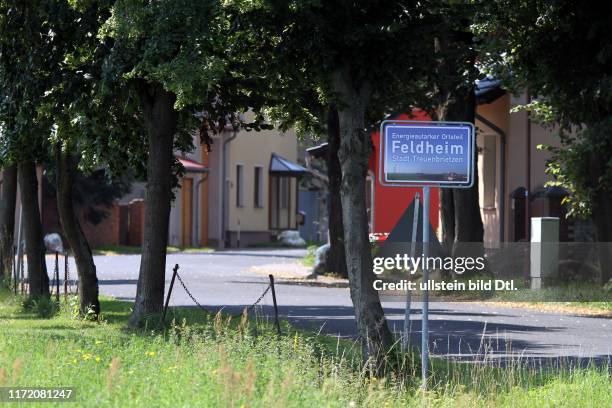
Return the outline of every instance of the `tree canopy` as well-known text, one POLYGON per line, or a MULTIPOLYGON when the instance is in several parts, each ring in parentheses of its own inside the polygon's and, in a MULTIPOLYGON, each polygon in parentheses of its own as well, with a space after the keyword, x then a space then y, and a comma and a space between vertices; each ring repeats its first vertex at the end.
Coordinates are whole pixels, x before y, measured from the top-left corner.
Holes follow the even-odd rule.
POLYGON ((597 188, 612 189, 612 160, 604 158, 596 173, 587 165, 591 154, 612 152, 611 139, 607 131, 612 111, 612 35, 609 29, 610 8, 608 4, 566 1, 552 2, 536 0, 522 2, 498 1, 489 3, 476 26, 476 30, 480 35, 484 51, 481 55, 481 66, 488 72, 504 80, 513 91, 528 89, 532 98, 524 108, 532 113, 533 118, 549 125, 556 124, 561 126, 562 149, 552 149, 553 159, 550 163, 550 171, 562 185, 572 191, 573 212, 579 215, 589 215, 593 197, 597 188))

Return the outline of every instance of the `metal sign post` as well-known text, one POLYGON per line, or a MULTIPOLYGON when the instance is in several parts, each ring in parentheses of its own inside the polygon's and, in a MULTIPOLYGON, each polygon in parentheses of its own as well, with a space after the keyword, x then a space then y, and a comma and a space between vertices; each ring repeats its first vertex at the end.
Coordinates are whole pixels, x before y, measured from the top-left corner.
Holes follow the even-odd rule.
MULTIPOLYGON (((422 372, 422 388, 427 389, 428 369, 429 343, 428 311, 429 311, 428 287, 429 275, 427 266, 427 262, 423 262, 422 270, 423 280, 427 288, 423 291, 422 310, 422 323, 421 350, 422 372)), ((428 258, 429 228, 429 216, 430 190, 429 186, 423 186, 423 242, 422 255, 424 260, 428 258)))
MULTIPOLYGON (((385 186, 400 187, 423 187, 423 210, 422 289, 423 293, 421 349, 422 371, 422 387, 426 390, 428 377, 429 339, 428 315, 429 309, 429 276, 426 260, 428 256, 429 228, 430 188, 470 188, 474 181, 474 166, 475 136, 473 123, 464 122, 449 122, 386 120, 381 123, 381 137, 378 175, 380 184, 385 186)), ((410 317, 410 310, 405 310, 404 337, 410 317)), ((405 306, 410 307, 410 296, 408 292, 405 306)))

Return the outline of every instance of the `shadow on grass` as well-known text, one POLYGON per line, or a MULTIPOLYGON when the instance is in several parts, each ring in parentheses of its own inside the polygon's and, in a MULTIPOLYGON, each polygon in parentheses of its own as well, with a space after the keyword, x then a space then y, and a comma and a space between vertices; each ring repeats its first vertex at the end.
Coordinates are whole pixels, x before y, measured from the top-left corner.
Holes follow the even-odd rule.
MULTIPOLYGON (((176 347, 182 347, 183 342, 188 342, 202 330, 213 334, 205 337, 211 341, 241 341, 237 331, 244 305, 223 309, 220 318, 216 319, 217 309, 210 305, 206 312, 194 307, 174 307, 169 310, 163 330, 131 330, 126 327, 133 303, 129 301, 101 298, 102 317, 110 324, 99 325, 72 320, 65 314, 49 320, 40 320, 38 324, 42 330, 50 330, 40 337, 42 346, 47 350, 50 343, 46 339, 56 340, 55 346, 58 350, 72 343, 76 345, 83 343, 80 338, 100 340, 113 335, 117 337, 113 343, 113 352, 120 354, 124 343, 129 343, 133 334, 143 337, 144 341, 136 341, 141 347, 147 347, 148 339, 163 337, 166 342, 176 342, 176 347), (172 333, 176 328, 169 325, 173 319, 179 327, 185 320, 188 330, 172 333), (221 326, 222 334, 217 334, 215 325, 221 326), (231 318, 229 312, 235 312, 231 318), (100 330, 86 330, 100 328, 100 330)), ((541 386, 559 377, 559 370, 568 371, 567 367, 583 366, 582 362, 570 359, 562 360, 530 360, 532 369, 523 364, 510 366, 522 370, 518 375, 500 362, 498 366, 492 367, 481 364, 463 364, 452 359, 432 358, 432 384, 440 384, 443 388, 450 382, 463 385, 469 390, 480 390, 490 386, 491 393, 502 388, 506 382, 527 387, 541 386)), ((267 332, 259 340, 252 337, 247 341, 256 341, 270 345, 271 350, 277 345, 294 346, 294 337, 300 336, 315 353, 336 356, 344 356, 351 368, 358 372, 362 370, 360 358, 360 343, 354 339, 341 339, 318 335, 316 330, 312 332, 290 326, 286 320, 282 324, 283 336, 279 340, 274 333, 270 321, 257 322, 250 328, 267 332)), ((281 312, 293 324, 306 326, 313 317, 324 315, 319 321, 339 320, 348 325, 354 325, 351 308, 336 308, 330 317, 329 309, 299 307, 293 306, 281 308, 281 312)), ((454 331, 462 328, 462 337, 481 343, 483 330, 480 323, 459 320, 460 327, 452 327, 454 331)), ((418 360, 414 348, 410 361, 408 381, 412 381, 417 388, 419 371, 418 360)), ((537 330, 547 333, 554 333, 557 328, 536 328, 520 325, 507 325, 503 328, 515 331, 532 331, 537 330)), ((444 336, 443 326, 432 321, 432 340, 444 336)), ((250 315, 251 319, 264 319, 270 311, 269 307, 250 315)), ((27 322, 23 322, 16 332, 9 334, 16 338, 27 333, 27 322)), ((0 302, 0 319, 7 309, 0 302)), ((159 322, 159 317, 151 316, 150 323, 159 322)), ((610 356, 600 355, 594 360, 605 360, 610 356)), ((252 354, 250 347, 245 347, 243 352, 252 354)), ((415 335, 420 330, 415 321, 415 335)), ((537 344, 522 344, 527 347, 535 347, 537 344)), ((505 347, 498 347, 495 351, 500 352, 505 347)), ((479 347, 474 343, 476 353, 479 347)), ((449 349, 454 349, 451 341, 449 349)), ((12 304, 10 310, 14 313, 12 304)))
MULTIPOLYGON (((549 351, 561 348, 552 341, 556 333, 560 332, 563 328, 551 326, 543 327, 512 322, 484 322, 470 319, 481 314, 472 312, 459 313, 455 311, 432 309, 434 315, 446 315, 456 317, 452 320, 430 320, 430 349, 435 355, 451 360, 480 363, 493 360, 502 364, 511 362, 517 358, 530 364, 542 364, 547 362, 554 366, 562 360, 572 366, 582 366, 594 361, 599 364, 610 364, 610 355, 604 354, 591 357, 572 355, 561 357, 551 356, 549 351), (544 333, 549 341, 541 341, 524 338, 519 340, 503 333, 544 333), (529 351, 530 356, 522 355, 524 351, 529 351)), ((151 315, 142 329, 130 329, 127 325, 133 304, 131 301, 101 298, 102 324, 88 323, 81 324, 65 313, 49 320, 40 319, 30 312, 20 311, 18 306, 11 304, 7 312, 6 303, 0 303, 0 318, 18 320, 24 323, 14 325, 15 331, 33 330, 56 331, 66 330, 68 336, 77 335, 110 325, 119 333, 149 336, 153 333, 166 336, 172 329, 172 322, 177 326, 186 325, 195 333, 213 330, 217 313, 222 312, 223 323, 229 330, 236 329, 240 323, 244 305, 227 307, 207 306, 205 311, 195 307, 171 307, 168 311, 164 324, 160 324, 161 315, 151 315)), ((355 345, 355 322, 352 307, 280 306, 279 311, 283 319, 283 336, 292 336, 297 332, 306 337, 316 338, 315 342, 327 344, 329 350, 337 348, 337 343, 341 341, 355 345), (319 332, 330 336, 318 336, 319 332)), ((250 325, 263 332, 273 332, 273 309, 268 305, 257 309, 248 315, 250 325)), ((420 344, 420 320, 412 323, 411 345, 420 344)), ((395 319, 389 319, 390 329, 396 333, 402 330, 402 322, 395 319)), ((404 310, 398 308, 385 310, 389 314, 398 314, 404 310)), ((577 344, 566 345, 576 348, 577 344)))

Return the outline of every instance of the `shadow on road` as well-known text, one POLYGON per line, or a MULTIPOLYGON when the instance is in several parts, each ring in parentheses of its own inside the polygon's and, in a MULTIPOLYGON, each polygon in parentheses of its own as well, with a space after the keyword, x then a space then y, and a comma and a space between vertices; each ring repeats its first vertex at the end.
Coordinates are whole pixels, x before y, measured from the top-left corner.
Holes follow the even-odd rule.
MULTIPOLYGON (((516 324, 475 321, 461 319, 449 320, 433 320, 429 321, 430 331, 430 348, 432 355, 459 361, 506 365, 510 363, 534 366, 571 367, 584 367, 590 364, 604 365, 610 363, 612 355, 608 354, 586 357, 572 354, 560 356, 551 354, 556 350, 568 347, 579 347, 579 345, 547 343, 523 340, 512 339, 510 335, 518 333, 545 333, 550 340, 554 340, 554 334, 564 330, 559 327, 544 327, 516 324)), ((355 334, 357 330, 352 307, 343 307, 279 306, 279 314, 295 327, 319 333, 337 336, 347 339, 356 339, 355 334)), ((396 315, 403 314, 403 309, 385 309, 388 316, 390 329, 399 336, 403 328, 403 321, 396 315)), ((205 306, 213 313, 219 311, 239 315, 248 305, 222 306, 205 306)), ((411 329, 410 344, 418 346, 421 340, 421 320, 413 320, 411 329)), ((450 315, 457 316, 500 316, 477 313, 465 313, 434 309, 429 312, 436 316, 450 315)), ((260 316, 266 317, 272 321, 273 309, 271 305, 258 306, 260 316)), ((413 309, 413 313, 420 314, 420 309, 413 309)))

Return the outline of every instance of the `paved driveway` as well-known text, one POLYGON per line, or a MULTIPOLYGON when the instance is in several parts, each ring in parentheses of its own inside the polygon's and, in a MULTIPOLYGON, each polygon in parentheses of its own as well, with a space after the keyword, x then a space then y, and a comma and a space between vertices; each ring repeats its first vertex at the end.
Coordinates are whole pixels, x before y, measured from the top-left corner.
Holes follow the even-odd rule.
MULTIPOLYGON (((483 355, 504 360, 516 358, 527 358, 532 361, 564 359, 583 362, 594 359, 600 362, 612 359, 612 320, 551 313, 530 309, 493 307, 474 303, 457 303, 433 302, 430 306, 430 348, 434 354, 472 360, 483 360, 483 355)), ((251 272, 250 267, 279 263, 295 262, 304 255, 304 250, 257 250, 212 253, 208 254, 172 254, 167 257, 167 286, 171 276, 171 269, 177 262, 180 266, 180 275, 199 302, 211 310, 223 310, 237 314, 256 300, 268 284, 267 276, 251 272)), ((356 328, 348 289, 301 285, 294 282, 279 281, 276 288, 280 314, 297 326, 341 336, 355 336, 356 328)), ((132 301, 135 295, 140 255, 96 256, 101 293, 132 301)), ((401 331, 404 311, 401 303, 384 303, 385 312, 394 331, 401 331)), ((413 304, 412 342, 420 345, 420 302, 413 304)), ((170 305, 179 306, 193 306, 193 303, 177 282, 170 305)), ((264 314, 271 314, 271 299, 269 295, 262 301, 264 314)))

